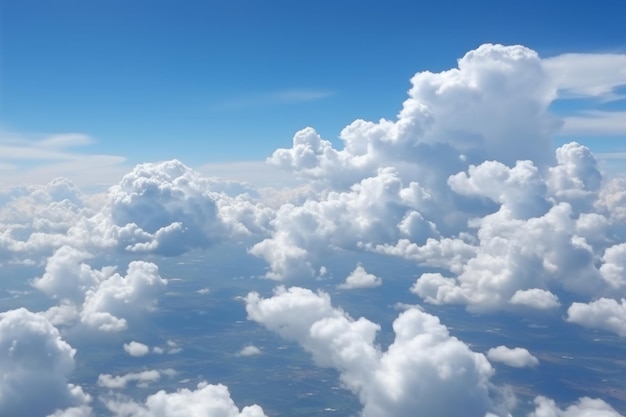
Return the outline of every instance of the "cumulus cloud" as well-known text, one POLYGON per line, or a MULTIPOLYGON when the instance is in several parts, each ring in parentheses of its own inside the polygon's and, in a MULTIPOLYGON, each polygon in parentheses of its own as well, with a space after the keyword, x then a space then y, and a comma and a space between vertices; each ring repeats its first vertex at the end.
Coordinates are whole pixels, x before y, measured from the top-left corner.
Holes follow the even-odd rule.
POLYGON ((148 346, 142 343, 134 341, 129 342, 131 343, 124 343, 123 348, 130 356, 139 357, 147 354, 151 351, 148 346))
POLYGON ((105 404, 109 411, 116 417, 176 417, 180 416, 193 417, 267 417, 259 405, 247 406, 240 410, 234 403, 226 386, 220 384, 216 385, 211 385, 205 382, 200 382, 194 390, 186 389, 180 389, 175 392, 168 393, 162 390, 148 397, 144 403, 138 403, 131 400, 125 400, 117 398, 105 400, 105 404))
POLYGON ((8 417, 35 416, 45 416, 58 410, 72 407, 87 410, 90 397, 82 391, 81 387, 68 383, 68 379, 75 366, 74 356, 76 352, 60 335, 58 330, 43 316, 22 308, 0 313, 0 375, 0 415, 8 417))
POLYGON ((600 399, 594 399, 587 397, 582 397, 574 404, 564 409, 559 408, 553 400, 539 395, 534 401, 536 408, 528 417, 624 417, 608 404, 600 399))
POLYGON ((487 353, 488 359, 493 362, 499 362, 509 366, 517 368, 530 367, 536 367, 539 363, 538 359, 534 356, 526 349, 517 347, 512 349, 502 345, 497 347, 489 349, 487 353))
POLYGON ((560 306, 557 296, 549 291, 536 288, 525 290, 517 290, 511 298, 509 302, 515 305, 520 305, 542 310, 547 309, 555 308, 560 306))
POLYGON ((626 300, 621 298, 621 302, 608 298, 600 298, 600 299, 587 303, 574 302, 568 309, 567 314, 567 321, 579 324, 585 327, 606 330, 617 334, 622 337, 626 337, 626 300))
POLYGON ((374 275, 367 272, 361 265, 357 265, 357 267, 349 274, 344 283, 338 286, 338 288, 343 289, 373 288, 382 285, 382 279, 374 275))
POLYGON ((240 356, 253 356, 261 354, 262 352, 259 348, 253 345, 248 345, 241 349, 239 353, 237 354, 240 356))
POLYGON ((418 408, 425 415, 471 415, 482 416, 491 411, 499 412, 489 395, 490 389, 489 380, 494 371, 483 354, 474 352, 463 342, 449 335, 446 327, 436 317, 412 308, 400 314, 393 324, 396 339, 385 352, 374 341, 380 326, 364 318, 355 320, 339 308, 334 308, 327 294, 296 287, 288 289, 280 287, 272 298, 262 298, 256 293, 250 293, 246 298, 246 309, 250 318, 287 339, 297 342, 312 355, 317 364, 338 369, 343 386, 358 395, 363 407, 363 417, 388 416, 412 416, 418 408))
POLYGON ((47 261, 45 272, 42 276, 33 280, 33 286, 53 298, 61 300, 61 304, 47 311, 46 315, 60 324, 69 324, 79 316, 82 323, 105 331, 118 331, 127 328, 126 316, 135 316, 143 311, 154 310, 158 298, 167 284, 166 280, 160 277, 156 264, 140 261, 133 261, 128 266, 127 274, 123 276, 116 272, 114 267, 104 267, 98 270, 83 262, 92 255, 69 246, 62 246, 47 261))

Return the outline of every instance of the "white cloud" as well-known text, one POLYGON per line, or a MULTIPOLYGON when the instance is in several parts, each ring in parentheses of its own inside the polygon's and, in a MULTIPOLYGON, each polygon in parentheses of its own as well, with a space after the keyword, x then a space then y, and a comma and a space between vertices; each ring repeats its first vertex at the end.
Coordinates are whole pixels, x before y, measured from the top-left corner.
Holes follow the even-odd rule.
POLYGON ((499 362, 509 366, 517 368, 530 367, 536 367, 539 363, 538 359, 534 356, 526 349, 517 347, 512 349, 502 345, 497 347, 489 349, 487 353, 488 359, 493 362, 499 362))
POLYGON ((66 342, 61 337, 58 330, 43 316, 22 308, 0 313, 0 387, 0 413, 3 417, 44 416, 54 412, 58 409, 86 406, 91 398, 78 386, 68 383, 68 379, 75 366, 74 358, 76 351, 66 342))
POLYGON ((560 306, 557 296, 549 291, 536 288, 525 290, 517 290, 509 301, 512 304, 526 306, 531 308, 543 310, 546 309, 556 308, 560 306))
POLYGON ((105 400, 105 404, 109 411, 116 417, 178 417, 182 416, 189 417, 266 417, 261 407, 257 405, 247 406, 240 410, 234 403, 226 386, 220 384, 212 385, 202 382, 194 390, 180 389, 176 392, 168 393, 162 390, 148 397, 143 405, 131 400, 122 400, 118 398, 105 400))
POLYGON ((124 343, 123 348, 130 356, 137 357, 143 356, 151 352, 148 346, 142 343, 134 341, 129 342, 131 343, 124 343))
POLYGON ((624 417, 603 400, 599 399, 594 399, 587 397, 582 397, 574 404, 564 409, 560 409, 553 400, 542 396, 537 396, 534 401, 536 408, 528 417, 624 417))
POLYGON ((261 354, 262 352, 259 348, 253 345, 248 345, 243 348, 242 348, 238 354, 240 356, 253 356, 261 354))
POLYGON ((101 374, 98 378, 98 384, 99 386, 111 389, 121 389, 126 387, 128 383, 133 382, 137 383, 138 386, 143 387, 147 386, 151 383, 158 381, 161 377, 161 373, 157 370, 148 370, 140 372, 131 373, 115 376, 108 374, 101 374))
POLYGON ((542 65, 557 88, 559 97, 596 97, 606 99, 616 98, 614 91, 616 87, 626 85, 626 54, 607 54, 595 53, 591 54, 579 53, 567 53, 542 60, 542 65))
POLYGON ((618 334, 622 337, 626 337, 626 300, 622 298, 621 303, 613 299, 605 298, 600 299, 587 303, 574 302, 568 309, 567 321, 579 324, 586 327, 605 330, 618 334))
POLYGON ((395 341, 383 352, 375 342, 376 334, 380 327, 364 318, 355 320, 338 308, 333 308, 328 295, 297 287, 288 289, 279 288, 273 297, 264 299, 254 292, 246 296, 246 309, 250 318, 287 339, 296 341, 312 355, 317 364, 338 369, 343 385, 358 395, 363 406, 362 415, 366 417, 390 416, 413 416, 418 409, 425 415, 484 415, 489 411, 499 412, 489 396, 489 380, 494 371, 483 354, 472 352, 466 344, 451 336, 436 317, 415 309, 404 311, 394 322, 395 341))
POLYGON ((129 264, 126 277, 116 273, 100 282, 98 286, 87 291, 81 312, 81 322, 104 331, 117 331, 126 329, 128 323, 124 317, 135 315, 142 311, 149 311, 154 309, 156 305, 156 298, 163 290, 168 282, 159 276, 158 267, 154 264, 141 261, 134 261, 129 264))
POLYGON ((343 289, 349 289, 370 288, 379 287, 382 283, 382 279, 376 276, 367 272, 361 265, 357 265, 357 267, 349 274, 344 283, 338 286, 338 288, 343 289))
POLYGON ((35 135, 30 137, 0 129, 0 163, 4 165, 10 175, 0 178, 0 189, 21 185, 40 184, 47 183, 51 178, 60 177, 70 178, 75 184, 92 186, 103 184, 110 185, 114 179, 122 175, 126 158, 114 155, 95 154, 84 152, 78 152, 75 148, 88 145, 94 142, 92 138, 87 135, 79 133, 66 133, 47 135, 35 135), (10 177, 10 181, 3 180, 10 177))

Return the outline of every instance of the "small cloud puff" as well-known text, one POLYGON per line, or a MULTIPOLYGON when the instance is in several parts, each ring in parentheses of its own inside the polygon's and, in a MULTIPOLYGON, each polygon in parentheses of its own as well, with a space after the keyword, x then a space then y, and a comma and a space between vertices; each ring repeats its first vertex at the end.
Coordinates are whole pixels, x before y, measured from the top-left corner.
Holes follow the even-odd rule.
POLYGON ((359 264, 350 274, 346 279, 344 283, 339 285, 337 288, 344 289, 376 288, 382 284, 382 279, 374 275, 369 273, 359 264))
POLYGON ((262 352, 259 348, 253 345, 248 345, 241 349, 239 353, 238 352, 238 356, 249 356, 260 355, 262 352))
POLYGON ((499 362, 509 366, 517 368, 530 367, 536 367, 539 363, 538 359, 534 356, 526 349, 517 347, 512 349, 502 345, 495 348, 491 348, 487 353, 487 358, 493 362, 499 362))
POLYGON ((129 343, 125 343, 122 348, 131 356, 136 357, 140 357, 146 355, 150 352, 150 348, 146 345, 136 341, 132 341, 129 343))

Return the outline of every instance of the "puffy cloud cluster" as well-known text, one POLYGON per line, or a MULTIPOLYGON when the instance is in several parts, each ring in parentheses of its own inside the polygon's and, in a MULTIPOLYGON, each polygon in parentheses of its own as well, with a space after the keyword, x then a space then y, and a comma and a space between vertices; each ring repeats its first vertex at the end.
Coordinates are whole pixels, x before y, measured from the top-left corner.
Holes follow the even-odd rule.
POLYGON ((534 401, 537 409, 527 417, 624 417, 615 410, 607 403, 600 399, 593 399, 588 397, 584 397, 578 400, 577 403, 570 406, 563 410, 556 405, 555 401, 539 395, 534 401))
POLYGON ((48 260, 44 274, 33 281, 32 285, 53 298, 61 300, 62 304, 47 311, 48 316, 57 324, 69 324, 78 317, 82 323, 106 331, 115 331, 124 330, 127 326, 126 317, 134 316, 143 311, 150 311, 155 307, 157 299, 168 282, 159 276, 158 268, 155 264, 141 261, 134 261, 129 264, 125 277, 116 272, 114 267, 105 267, 100 270, 95 269, 83 262, 89 255, 72 247, 62 246, 48 260))
POLYGON ((66 342, 61 337, 58 330, 43 316, 22 308, 0 313, 0 396, 0 415, 8 417, 35 416, 44 416, 70 407, 77 412, 88 412, 90 399, 79 386, 68 383, 68 379, 75 366, 74 358, 76 351, 66 342))
POLYGON ((144 404, 117 398, 105 400, 105 404, 109 411, 116 417, 177 417, 181 416, 190 417, 267 417, 259 405, 247 406, 240 410, 234 403, 226 386, 219 384, 215 386, 202 381, 194 390, 184 389, 169 393, 162 390, 148 397, 144 404))
POLYGON ((332 307, 328 294, 295 287, 289 289, 279 288, 273 297, 263 299, 256 293, 250 293, 246 298, 246 309, 250 318, 287 339, 295 341, 311 354, 318 365, 336 368, 345 387, 357 394, 363 406, 362 415, 366 417, 387 416, 412 416, 417 409, 425 415, 462 415, 483 416, 488 412, 502 412, 490 397, 490 379, 494 371, 484 355, 474 352, 463 342, 449 335, 447 328, 439 322, 438 318, 416 309, 410 309, 400 314, 393 324, 395 339, 385 352, 374 342, 380 326, 364 318, 353 319, 341 309, 332 307))

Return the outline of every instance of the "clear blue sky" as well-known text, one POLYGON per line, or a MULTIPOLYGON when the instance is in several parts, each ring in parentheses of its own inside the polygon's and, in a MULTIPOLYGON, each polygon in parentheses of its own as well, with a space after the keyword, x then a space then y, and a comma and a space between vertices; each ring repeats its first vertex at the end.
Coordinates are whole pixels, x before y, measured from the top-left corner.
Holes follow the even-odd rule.
POLYGON ((375 119, 395 116, 405 97, 411 75, 420 70, 438 71, 449 68, 467 51, 483 43, 525 44, 547 57, 565 52, 626 51, 626 2, 620 0, 591 2, 528 0, 490 1, 289 1, 35 0, 2 0, 1 5, 1 56, 0 127, 25 134, 75 132, 86 133, 96 139, 95 151, 125 155, 133 162, 177 157, 188 163, 262 159, 279 146, 288 146, 294 132, 310 124, 331 141, 337 137, 341 128, 356 118, 375 119))

